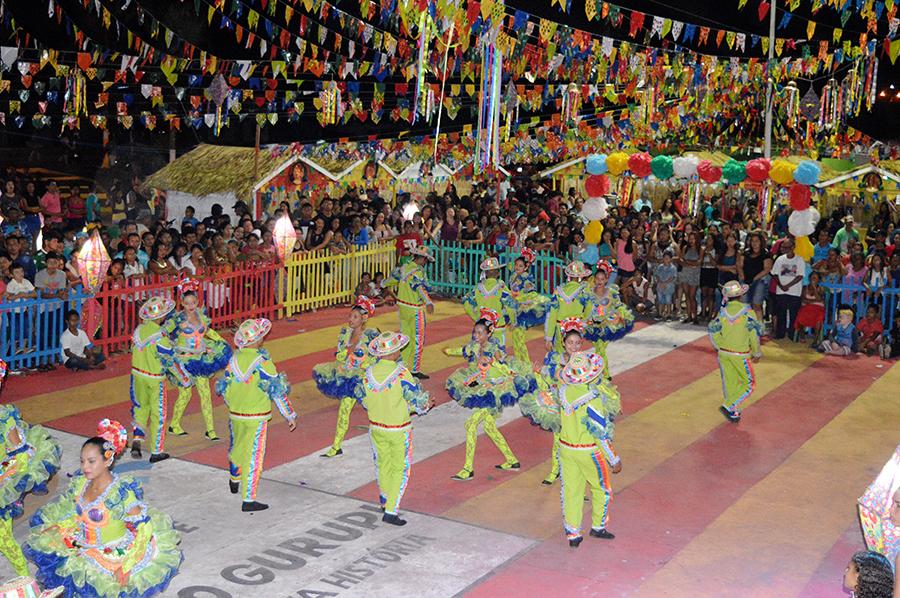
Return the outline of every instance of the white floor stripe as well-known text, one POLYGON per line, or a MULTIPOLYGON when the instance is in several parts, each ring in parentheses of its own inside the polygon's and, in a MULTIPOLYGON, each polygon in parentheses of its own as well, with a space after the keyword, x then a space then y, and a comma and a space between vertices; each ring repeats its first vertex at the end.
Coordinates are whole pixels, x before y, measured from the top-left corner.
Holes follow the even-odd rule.
MULTIPOLYGON (((344 441, 342 456, 331 459, 319 457, 329 447, 264 472, 263 477, 267 479, 319 489, 338 494, 345 494, 374 480, 371 445, 367 434, 344 441)), ((634 332, 610 345, 608 351, 612 377, 680 347, 706 334, 705 328, 693 326, 660 323, 634 332)), ((464 424, 471 412, 451 401, 435 408, 426 416, 414 419, 413 446, 413 461, 418 462, 464 442, 464 424)), ((505 410, 498 421, 502 425, 522 416, 516 407, 505 410)))

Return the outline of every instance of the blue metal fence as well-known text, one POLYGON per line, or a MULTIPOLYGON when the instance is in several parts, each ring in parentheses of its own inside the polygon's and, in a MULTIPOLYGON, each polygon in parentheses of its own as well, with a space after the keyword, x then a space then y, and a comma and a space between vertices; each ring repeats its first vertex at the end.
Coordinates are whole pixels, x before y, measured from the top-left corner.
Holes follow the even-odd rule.
POLYGON ((854 281, 849 281, 845 278, 833 276, 823 280, 821 284, 826 290, 825 304, 826 308, 826 317, 823 329, 826 332, 833 328, 837 317, 838 308, 842 305, 848 305, 854 310, 857 322, 864 317, 869 306, 876 305, 879 309, 882 322, 886 332, 890 332, 893 328, 894 322, 900 302, 900 287, 891 285, 876 292, 869 291, 866 287, 854 281))

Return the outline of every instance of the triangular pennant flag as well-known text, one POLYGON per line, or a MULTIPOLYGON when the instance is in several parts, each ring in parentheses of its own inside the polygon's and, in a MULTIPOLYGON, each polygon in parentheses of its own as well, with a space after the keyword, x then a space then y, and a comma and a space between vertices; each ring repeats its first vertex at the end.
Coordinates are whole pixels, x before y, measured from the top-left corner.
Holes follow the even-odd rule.
POLYGON ((770 8, 770 4, 764 0, 761 0, 758 6, 758 16, 760 21, 764 20, 767 15, 770 8))
POLYGON ((815 32, 816 24, 814 21, 810 20, 807 25, 806 34, 807 32, 807 40, 812 40, 814 32, 815 32))

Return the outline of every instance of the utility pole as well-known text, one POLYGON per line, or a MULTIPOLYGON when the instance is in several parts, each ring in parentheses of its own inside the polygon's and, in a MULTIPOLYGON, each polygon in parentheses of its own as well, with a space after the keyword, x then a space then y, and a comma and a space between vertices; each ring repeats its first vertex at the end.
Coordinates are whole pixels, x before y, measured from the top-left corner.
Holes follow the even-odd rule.
POLYGON ((772 151, 772 129, 773 123, 774 93, 774 81, 771 74, 768 72, 768 68, 774 56, 776 17, 776 12, 777 2, 773 1, 770 6, 769 19, 769 33, 768 56, 766 73, 767 75, 767 86, 766 103, 765 126, 764 154, 765 158, 770 159, 772 151))

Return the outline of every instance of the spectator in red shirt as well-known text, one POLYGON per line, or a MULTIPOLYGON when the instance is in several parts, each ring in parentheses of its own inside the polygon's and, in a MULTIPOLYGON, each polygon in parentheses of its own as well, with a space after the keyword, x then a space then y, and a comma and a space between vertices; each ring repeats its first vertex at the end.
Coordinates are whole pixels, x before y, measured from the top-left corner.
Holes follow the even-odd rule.
POLYGON ((410 253, 412 249, 424 244, 422 237, 416 231, 412 221, 405 221, 403 225, 403 230, 402 234, 396 237, 396 248, 397 254, 400 259, 407 257, 410 253))
POLYGON ((878 352, 884 330, 880 317, 878 305, 870 305, 867 309, 866 316, 859 321, 857 325, 857 330, 859 334, 859 340, 858 344, 859 352, 872 355, 878 352))

